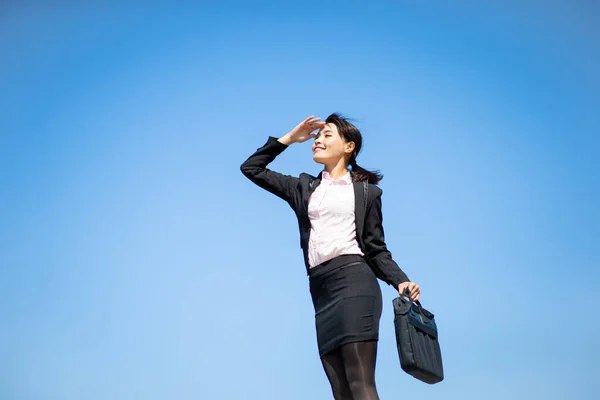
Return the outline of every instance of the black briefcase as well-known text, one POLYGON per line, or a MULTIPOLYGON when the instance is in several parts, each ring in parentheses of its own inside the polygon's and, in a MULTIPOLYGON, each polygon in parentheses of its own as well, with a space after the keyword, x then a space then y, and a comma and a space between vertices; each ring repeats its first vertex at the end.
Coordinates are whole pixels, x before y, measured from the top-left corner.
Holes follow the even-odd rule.
POLYGON ((418 301, 414 303, 409 300, 409 294, 406 290, 401 297, 394 298, 393 303, 395 316, 394 321, 397 346, 401 367, 404 371, 417 379, 430 384, 437 383, 443 380, 443 369, 440 345, 438 341, 438 330, 432 313, 424 309, 418 301))

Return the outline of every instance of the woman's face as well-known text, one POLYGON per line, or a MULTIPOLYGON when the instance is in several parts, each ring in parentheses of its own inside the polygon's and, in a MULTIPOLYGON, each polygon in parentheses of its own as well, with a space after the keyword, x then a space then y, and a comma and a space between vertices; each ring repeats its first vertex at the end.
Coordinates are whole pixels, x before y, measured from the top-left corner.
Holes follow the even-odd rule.
POLYGON ((353 149, 353 142, 346 143, 339 133, 336 125, 332 123, 328 123, 324 127, 320 129, 317 138, 316 136, 312 146, 313 154, 313 160, 323 164, 327 162, 332 163, 337 163, 346 153, 350 155, 353 149))

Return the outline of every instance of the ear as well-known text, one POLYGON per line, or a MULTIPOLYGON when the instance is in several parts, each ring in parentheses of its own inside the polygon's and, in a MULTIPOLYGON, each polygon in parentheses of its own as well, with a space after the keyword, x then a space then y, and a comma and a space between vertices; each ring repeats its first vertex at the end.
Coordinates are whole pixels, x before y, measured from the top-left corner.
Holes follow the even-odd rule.
POLYGON ((352 154, 354 151, 355 147, 355 143, 353 141, 345 143, 345 147, 344 152, 347 154, 352 154))

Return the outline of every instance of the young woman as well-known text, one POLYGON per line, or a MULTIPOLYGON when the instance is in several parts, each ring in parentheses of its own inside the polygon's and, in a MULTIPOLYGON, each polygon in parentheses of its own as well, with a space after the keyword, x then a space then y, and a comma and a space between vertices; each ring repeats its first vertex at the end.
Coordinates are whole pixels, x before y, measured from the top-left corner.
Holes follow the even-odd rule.
POLYGON ((382 305, 382 296, 377 277, 392 286, 401 293, 408 287, 412 301, 419 300, 420 288, 408 278, 393 259, 385 244, 382 224, 381 189, 376 186, 383 176, 359 167, 356 160, 362 144, 362 135, 356 127, 335 112, 323 122, 313 116, 308 117, 288 133, 278 139, 270 136, 264 146, 260 148, 241 165, 241 172, 254 183, 288 202, 296 214, 312 300, 314 307, 318 349, 323 367, 330 383, 335 399, 374 400, 378 398, 375 381, 376 354, 382 305), (280 174, 265 167, 292 143, 302 143, 315 138, 312 148, 314 161, 323 165, 323 171, 316 177, 303 173, 298 177, 280 174))

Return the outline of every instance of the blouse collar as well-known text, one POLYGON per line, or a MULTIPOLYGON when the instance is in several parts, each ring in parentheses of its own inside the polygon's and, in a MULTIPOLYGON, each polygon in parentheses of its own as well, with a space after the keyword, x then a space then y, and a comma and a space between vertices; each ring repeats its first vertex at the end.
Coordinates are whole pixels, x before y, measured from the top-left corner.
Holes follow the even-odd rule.
POLYGON ((336 184, 347 185, 352 183, 352 179, 350 171, 349 171, 344 175, 341 177, 337 179, 332 179, 330 175, 326 170, 322 171, 322 178, 324 181, 328 181, 333 184, 336 184))

